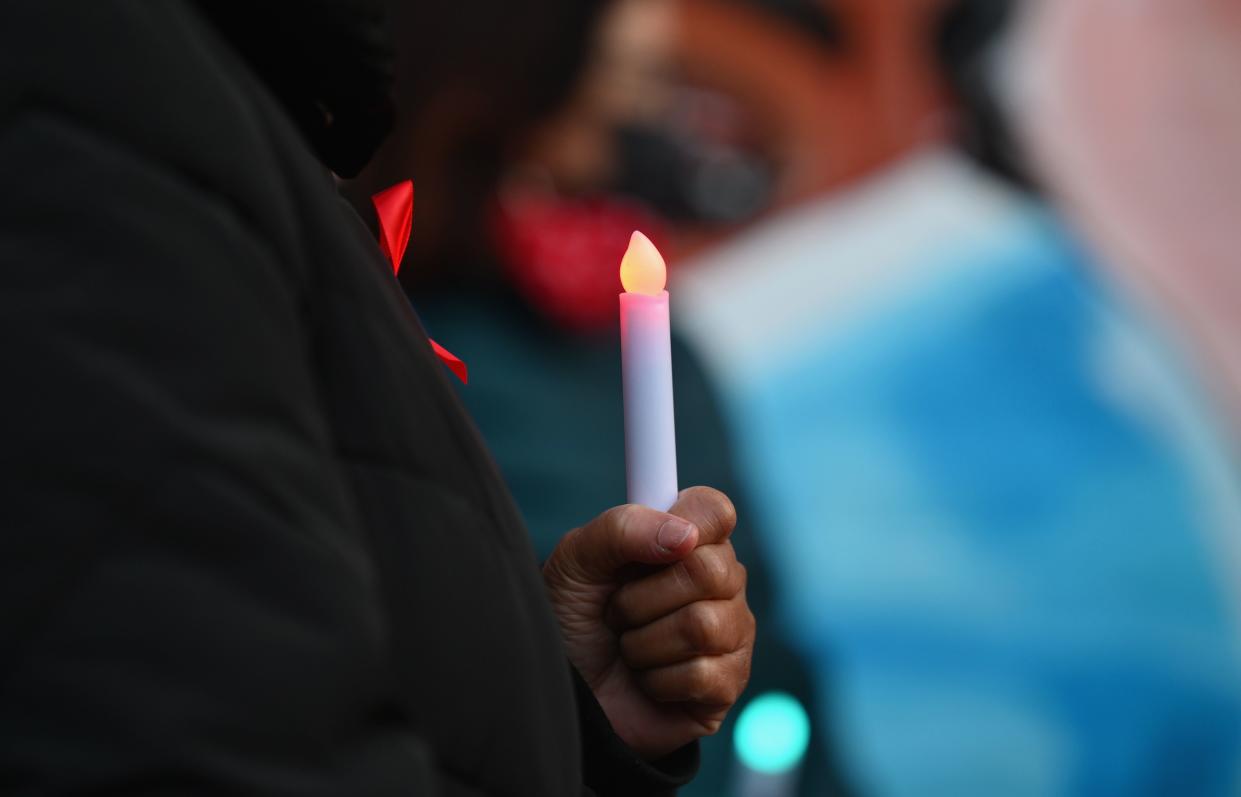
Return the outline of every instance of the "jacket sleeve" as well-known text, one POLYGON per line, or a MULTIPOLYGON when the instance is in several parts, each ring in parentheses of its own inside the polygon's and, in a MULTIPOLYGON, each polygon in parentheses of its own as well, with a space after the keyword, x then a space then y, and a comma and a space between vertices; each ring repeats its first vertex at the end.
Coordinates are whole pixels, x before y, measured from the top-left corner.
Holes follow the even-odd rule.
POLYGON ((476 792, 442 771, 395 704, 374 580, 331 450, 303 331, 299 296, 286 262, 213 190, 64 115, 27 106, 0 121, 0 422, 0 788, 5 794, 434 795, 466 797, 476 792))

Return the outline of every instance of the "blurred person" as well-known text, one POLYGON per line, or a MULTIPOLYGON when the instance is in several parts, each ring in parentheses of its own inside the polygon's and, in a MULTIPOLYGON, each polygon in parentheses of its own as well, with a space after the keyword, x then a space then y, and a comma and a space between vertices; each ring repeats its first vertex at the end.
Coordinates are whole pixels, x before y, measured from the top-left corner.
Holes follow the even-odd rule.
POLYGON ((944 92, 920 49, 903 46, 916 37, 935 0, 895 3, 820 3, 813 0, 649 0, 631 3, 603 42, 603 52, 585 82, 590 86, 537 133, 523 178, 532 192, 551 186, 561 193, 605 193, 640 201, 666 220, 673 263, 765 215, 789 207, 860 177, 936 132, 944 92))
MULTIPOLYGON (((8 379, 0 404, 3 528, 0 534, 0 649, 5 650, 0 712, 0 790, 7 794, 538 795, 669 794, 694 774, 698 737, 714 732, 745 683, 754 632, 741 569, 728 542, 734 512, 726 496, 704 487, 684 490, 669 514, 631 505, 604 512, 562 537, 540 570, 515 508, 370 232, 337 193, 332 176, 349 177, 365 164, 391 126, 391 60, 380 10, 366 2, 149 3, 9 2, 0 7, 0 260, 0 348, 8 379)), ((459 96, 453 112, 468 114, 500 106, 459 96)), ((539 21, 550 5, 506 4, 539 21)), ((459 75, 486 65, 485 54, 454 66, 459 75)))
MULTIPOLYGON (((595 144, 606 134, 607 119, 625 115, 652 90, 668 9, 665 3, 628 0, 606 6, 599 22, 575 0, 561 13, 534 13, 497 0, 462 13, 446 6, 392 4, 398 35, 414 56, 398 66, 396 132, 347 192, 364 211, 372 192, 405 175, 415 178, 419 206, 402 280, 429 331, 470 365, 470 383, 459 390, 516 500, 540 557, 551 556, 563 531, 590 516, 597 501, 613 504, 625 491, 617 300, 619 264, 633 229, 644 229, 662 244, 667 223, 642 201, 585 189, 598 180, 595 144), (453 207, 452 217, 420 208, 453 207)), ((756 616, 763 617, 771 584, 736 480, 731 450, 712 388, 693 354, 674 336, 673 356, 679 477, 685 482, 714 485, 736 498, 742 520, 731 539, 748 572, 747 597, 756 616)), ((816 689, 803 664, 782 638, 767 635, 762 621, 750 679, 752 694, 779 687, 813 703, 816 689)), ((703 742, 700 774, 684 794, 724 795, 732 768, 730 719, 716 736, 703 742)), ((804 769, 805 794, 825 795, 844 792, 828 755, 817 755, 804 769)))
MULTIPOLYGON (((956 104, 936 111, 935 129, 953 132, 987 172, 935 139, 836 191, 789 208, 673 273, 677 320, 718 380, 768 554, 779 578, 779 618, 832 678, 833 704, 823 708, 849 779, 873 795, 1233 795, 1241 785, 1241 668, 1236 621, 1236 531, 1241 528, 1241 475, 1219 419, 1149 318, 1095 277, 1096 259, 1032 189, 1042 176, 1011 137, 1005 102, 1007 2, 953 2, 923 28, 924 56, 937 53, 956 104)), ((1043 20, 1041 48, 1029 50, 1031 68, 1042 66, 1042 103, 1022 105, 1054 174, 1106 233, 1124 232, 1130 248, 1178 217, 1149 218, 1150 200, 1124 163, 1179 164, 1138 145, 1146 135, 1163 144, 1184 116, 1154 113, 1182 95, 1113 85, 1122 56, 1145 58, 1082 21, 1103 25, 1110 11, 1132 26, 1141 5, 1063 2, 1043 20), (1128 136, 1090 124, 1111 102, 1128 111, 1128 136)), ((1151 4, 1203 36, 1202 13, 1151 4)), ((1152 23, 1141 38, 1122 23, 1111 33, 1130 43, 1164 41, 1152 23)), ((1209 197, 1224 197, 1228 167, 1220 165, 1209 197)), ((1174 196, 1197 197, 1195 184, 1181 181, 1174 196)), ((1229 107, 1221 98, 1188 120, 1229 107)))
POLYGON ((763 147, 778 172, 767 208, 780 211, 871 173, 937 132, 937 121, 944 102, 942 81, 928 65, 924 26, 942 0, 906 0, 878 3, 861 0, 678 0, 675 64, 687 82, 724 93, 743 107, 761 129, 763 147))

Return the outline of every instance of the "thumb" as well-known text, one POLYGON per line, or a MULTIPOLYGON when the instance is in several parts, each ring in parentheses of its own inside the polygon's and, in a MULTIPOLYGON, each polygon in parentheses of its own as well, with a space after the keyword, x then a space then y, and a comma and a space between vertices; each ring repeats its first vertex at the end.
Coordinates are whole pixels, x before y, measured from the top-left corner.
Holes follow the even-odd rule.
POLYGON ((639 505, 630 504, 613 508, 566 536, 553 555, 562 559, 558 564, 585 583, 602 584, 615 582, 622 568, 635 563, 657 565, 678 561, 695 549, 700 532, 694 524, 682 518, 639 505))

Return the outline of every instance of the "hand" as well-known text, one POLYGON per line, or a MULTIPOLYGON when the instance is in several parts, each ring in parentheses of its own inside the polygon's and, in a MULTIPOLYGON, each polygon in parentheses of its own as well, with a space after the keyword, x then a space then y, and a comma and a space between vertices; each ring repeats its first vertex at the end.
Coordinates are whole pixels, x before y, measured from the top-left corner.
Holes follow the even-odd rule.
POLYGON ((544 567, 544 579, 571 661, 592 689, 619 736, 640 755, 653 761, 698 738, 716 732, 748 681, 756 625, 745 599, 745 568, 737 560, 729 539, 735 524, 735 510, 726 496, 708 487, 685 489, 668 514, 634 504, 616 507, 563 537, 544 567))

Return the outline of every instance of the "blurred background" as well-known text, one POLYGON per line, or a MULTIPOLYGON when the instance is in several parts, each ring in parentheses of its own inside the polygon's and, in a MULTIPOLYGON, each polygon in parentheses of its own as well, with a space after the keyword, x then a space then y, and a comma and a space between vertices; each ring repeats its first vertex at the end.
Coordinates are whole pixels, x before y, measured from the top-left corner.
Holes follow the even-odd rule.
POLYGON ((686 795, 1241 795, 1241 477, 1236 451, 1241 372, 1241 6, 1225 0, 509 0, 450 4, 390 0, 401 61, 398 131, 347 194, 366 213, 370 194, 409 176, 417 186, 414 232, 401 278, 432 336, 470 364, 471 383, 461 389, 545 556, 564 532, 625 498, 615 274, 632 229, 647 231, 670 262, 680 478, 734 495, 742 520, 734 537, 761 630, 750 689, 726 727, 704 745, 703 771, 686 795))

